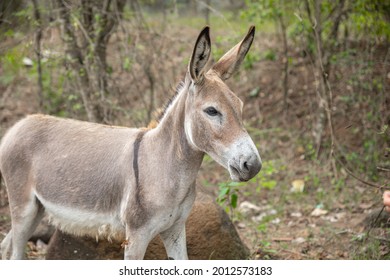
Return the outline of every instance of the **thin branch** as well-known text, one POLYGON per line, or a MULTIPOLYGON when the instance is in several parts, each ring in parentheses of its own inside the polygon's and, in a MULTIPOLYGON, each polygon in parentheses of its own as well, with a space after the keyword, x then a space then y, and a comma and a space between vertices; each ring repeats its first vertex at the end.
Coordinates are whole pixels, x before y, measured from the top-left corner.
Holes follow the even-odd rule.
MULTIPOLYGON (((84 25, 86 26, 88 35, 89 38, 93 38, 95 30, 93 22, 94 16, 93 10, 93 6, 91 2, 87 1, 81 1, 81 11, 82 15, 81 18, 84 25)), ((88 46, 88 42, 85 41, 83 45, 85 48, 88 46)), ((86 39, 85 37, 84 40, 86 39)))
POLYGON ((85 38, 88 42, 90 46, 94 46, 94 43, 92 39, 84 26, 78 18, 79 17, 75 16, 72 12, 71 16, 74 21, 77 22, 78 27, 80 27, 80 29, 82 32, 85 38))
POLYGON ((287 34, 286 32, 287 28, 284 21, 284 15, 279 13, 278 18, 279 26, 280 26, 283 45, 284 64, 283 71, 283 93, 284 99, 283 97, 284 108, 284 112, 285 118, 286 118, 288 110, 288 94, 289 66, 288 51, 288 47, 287 34))
MULTIPOLYGON (((317 49, 317 59, 319 70, 321 71, 322 81, 326 85, 326 90, 325 90, 328 94, 328 100, 326 100, 319 92, 318 96, 320 99, 320 103, 323 102, 328 122, 330 133, 331 138, 330 157, 337 161, 351 177, 352 177, 364 184, 381 190, 385 189, 390 188, 390 185, 386 184, 382 186, 368 181, 361 178, 355 174, 350 170, 347 167, 340 159, 337 155, 335 148, 337 144, 337 140, 335 136, 333 122, 332 110, 333 98, 333 93, 331 85, 328 78, 328 74, 325 69, 323 61, 323 57, 321 39, 321 34, 319 30, 321 30, 321 23, 319 18, 320 16, 318 9, 318 2, 316 2, 316 17, 317 21, 313 23, 313 19, 311 17, 312 13, 308 1, 305 1, 307 13, 311 22, 317 49)), ((332 160, 332 168, 337 176, 335 161, 332 160)), ((344 3, 342 0, 342 6, 344 3)), ((319 90, 317 87, 317 91, 319 90)))
POLYGON ((35 39, 35 52, 37 57, 37 61, 38 83, 38 87, 39 107, 41 111, 43 108, 43 88, 42 75, 41 56, 42 58, 41 50, 42 28, 42 23, 41 16, 37 2, 37 0, 32 0, 33 4, 34 11, 34 15, 37 27, 36 26, 35 39))
POLYGON ((377 169, 381 171, 390 172, 390 169, 388 168, 383 167, 379 166, 377 166, 377 169))
POLYGON ((222 13, 215 9, 210 5, 209 5, 203 1, 199 0, 194 0, 205 7, 218 16, 222 18, 225 23, 226 23, 229 28, 229 29, 234 30, 233 26, 231 24, 227 19, 222 13))
POLYGON ((374 221, 371 225, 367 232, 366 238, 367 237, 369 237, 369 235, 372 229, 376 225, 379 218, 384 210, 386 206, 383 206, 381 210, 374 221))
POLYGON ((357 180, 366 185, 379 189, 379 190, 390 189, 390 184, 387 183, 383 185, 382 186, 368 181, 363 179, 359 177, 350 170, 348 168, 337 156, 333 156, 336 160, 344 169, 348 174, 357 180))

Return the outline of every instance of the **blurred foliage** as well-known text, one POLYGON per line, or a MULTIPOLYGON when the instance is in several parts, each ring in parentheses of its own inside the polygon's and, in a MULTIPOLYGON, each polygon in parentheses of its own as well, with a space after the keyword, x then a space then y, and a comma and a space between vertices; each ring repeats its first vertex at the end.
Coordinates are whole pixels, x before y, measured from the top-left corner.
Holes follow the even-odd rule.
MULTIPOLYGON (((364 107, 362 114, 353 121, 360 124, 359 134, 363 136, 361 140, 361 150, 347 152, 348 147, 341 147, 351 169, 358 170, 374 181, 378 180, 377 164, 385 164, 388 168, 389 162, 383 162, 383 155, 389 144, 389 133, 383 133, 379 136, 377 132, 382 127, 389 124, 390 120, 389 112, 383 113, 386 109, 385 85, 386 81, 386 61, 382 67, 372 62, 373 54, 382 48, 386 51, 389 47, 390 31, 390 4, 386 1, 375 1, 365 0, 349 1, 339 0, 335 1, 319 0, 294 1, 272 0, 246 0, 247 8, 240 13, 243 18, 250 19, 260 25, 268 21, 277 22, 278 18, 283 17, 286 22, 290 41, 294 44, 291 48, 300 47, 305 53, 310 55, 317 52, 317 42, 312 30, 317 23, 314 15, 317 3, 319 3, 320 28, 321 50, 323 63, 328 76, 327 80, 332 84, 341 79, 347 80, 353 87, 352 92, 336 92, 336 97, 347 102, 349 107, 353 107, 357 103, 364 107), (343 75, 339 69, 344 69, 345 65, 349 65, 348 71, 343 75)), ((307 147, 312 147, 311 156, 315 155, 312 145, 308 142, 307 147)), ((265 56, 273 61, 274 56, 265 56)))

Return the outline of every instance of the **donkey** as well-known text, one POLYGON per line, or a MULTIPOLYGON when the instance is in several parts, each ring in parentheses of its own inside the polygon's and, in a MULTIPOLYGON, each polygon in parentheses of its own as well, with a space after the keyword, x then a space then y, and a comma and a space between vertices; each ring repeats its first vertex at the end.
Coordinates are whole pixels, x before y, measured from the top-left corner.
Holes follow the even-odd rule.
POLYGON ((168 257, 175 259, 188 259, 186 244, 185 223, 195 199, 195 181, 205 153, 229 171, 231 179, 235 181, 248 181, 261 170, 261 160, 257 149, 243 125, 242 116, 243 102, 223 83, 238 69, 253 41, 255 29, 252 25, 245 38, 211 67, 207 67, 211 50, 209 27, 206 26, 198 36, 184 81, 156 127, 152 129, 141 129, 110 126, 43 115, 30 115, 15 124, 5 135, 0 146, 0 171, 7 187, 12 221, 12 228, 1 244, 2 258, 22 259, 26 243, 46 211, 52 223, 61 230, 73 234, 124 240, 124 259, 143 259, 148 244, 158 233, 162 238, 168 257))

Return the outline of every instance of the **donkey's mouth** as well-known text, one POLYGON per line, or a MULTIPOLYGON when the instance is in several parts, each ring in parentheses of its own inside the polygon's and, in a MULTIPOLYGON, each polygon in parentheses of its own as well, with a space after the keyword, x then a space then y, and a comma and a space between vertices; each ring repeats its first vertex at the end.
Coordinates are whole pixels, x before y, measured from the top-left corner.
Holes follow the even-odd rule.
POLYGON ((248 161, 242 161, 242 165, 236 164, 238 163, 233 160, 228 162, 228 170, 230 174, 232 180, 238 182, 244 182, 248 181, 252 178, 260 171, 262 164, 261 165, 261 160, 254 157, 253 157, 248 161))
POLYGON ((247 179, 243 178, 238 169, 235 167, 231 165, 229 165, 228 168, 229 173, 232 180, 238 182, 244 182, 249 180, 249 178, 247 179))

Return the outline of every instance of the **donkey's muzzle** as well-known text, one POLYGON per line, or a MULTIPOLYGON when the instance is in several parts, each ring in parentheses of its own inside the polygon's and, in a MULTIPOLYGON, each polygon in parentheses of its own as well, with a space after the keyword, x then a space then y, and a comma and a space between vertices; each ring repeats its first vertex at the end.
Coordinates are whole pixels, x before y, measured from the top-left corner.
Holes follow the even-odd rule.
POLYGON ((261 169, 262 165, 261 159, 256 155, 252 155, 248 157, 242 157, 238 160, 234 160, 230 162, 228 167, 232 180, 237 181, 247 181, 254 177, 261 169))

